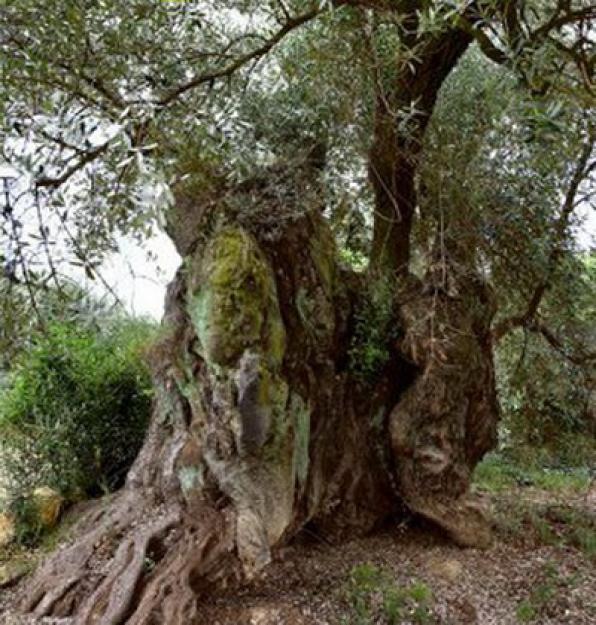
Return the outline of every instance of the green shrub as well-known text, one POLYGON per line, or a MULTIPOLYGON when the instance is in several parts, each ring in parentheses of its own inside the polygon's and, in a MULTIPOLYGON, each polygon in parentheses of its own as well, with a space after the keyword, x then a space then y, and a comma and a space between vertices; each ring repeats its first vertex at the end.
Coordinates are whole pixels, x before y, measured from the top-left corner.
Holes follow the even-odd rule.
POLYGON ((0 400, 0 438, 2 442, 2 456, 7 474, 9 498, 17 509, 19 500, 38 485, 48 486, 58 491, 68 500, 97 495, 114 489, 121 484, 142 443, 150 411, 151 396, 149 375, 142 358, 142 351, 152 332, 151 325, 144 322, 116 319, 94 328, 82 327, 73 323, 53 323, 44 334, 36 338, 30 350, 22 354, 12 370, 7 388, 0 400))

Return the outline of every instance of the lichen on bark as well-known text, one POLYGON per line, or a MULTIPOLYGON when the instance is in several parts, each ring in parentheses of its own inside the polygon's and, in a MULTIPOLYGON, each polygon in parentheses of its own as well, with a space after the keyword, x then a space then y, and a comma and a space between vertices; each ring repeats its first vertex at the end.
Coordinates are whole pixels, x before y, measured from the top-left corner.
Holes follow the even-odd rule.
POLYGON ((289 387, 281 372, 286 343, 285 330, 280 311, 274 271, 254 236, 239 226, 224 226, 213 234, 199 257, 188 263, 193 272, 188 277, 188 311, 196 333, 196 353, 204 361, 203 388, 211 398, 211 415, 201 433, 204 461, 222 490, 233 502, 237 512, 236 537, 239 556, 249 577, 269 561, 271 548, 281 537, 291 522, 296 476, 294 465, 294 441, 309 445, 295 434, 293 410, 295 403, 289 399, 289 387))
POLYGON ((280 367, 285 349, 285 333, 278 305, 275 280, 270 267, 253 237, 240 227, 227 226, 216 233, 204 250, 204 256, 191 264, 193 272, 189 280, 189 312, 198 336, 201 355, 209 365, 225 366, 236 361, 246 349, 256 349, 263 353, 273 368, 280 367))

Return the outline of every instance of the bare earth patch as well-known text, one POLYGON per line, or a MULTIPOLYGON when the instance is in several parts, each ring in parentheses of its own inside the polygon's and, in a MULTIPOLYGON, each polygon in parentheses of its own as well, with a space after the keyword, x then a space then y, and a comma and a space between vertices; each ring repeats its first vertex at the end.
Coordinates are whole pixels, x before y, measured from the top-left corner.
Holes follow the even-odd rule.
POLYGON ((354 568, 367 563, 386 573, 396 588, 407 588, 423 582, 432 593, 426 616, 417 621, 406 618, 395 623, 432 623, 444 625, 506 625, 531 622, 547 625, 589 625, 596 622, 596 573, 594 557, 572 544, 553 511, 567 510, 583 519, 582 531, 591 533, 591 539, 595 540, 596 508, 580 496, 565 496, 532 489, 515 489, 493 497, 497 539, 488 550, 462 549, 423 528, 407 527, 395 528, 370 537, 331 546, 323 536, 305 536, 304 542, 288 548, 268 570, 266 577, 239 591, 235 590, 212 597, 204 609, 202 622, 223 625, 301 625, 309 623, 333 625, 392 622, 382 610, 369 615, 369 621, 359 619, 350 596, 349 583, 354 568), (550 533, 544 537, 544 527, 530 524, 544 518, 550 533), (547 536, 552 544, 542 544, 547 536))
POLYGON ((395 531, 333 547, 323 545, 295 548, 285 554, 285 558, 270 568, 266 578, 239 592, 233 592, 215 597, 205 611, 204 623, 260 625, 278 623, 292 625, 316 623, 333 625, 337 623, 357 623, 345 594, 347 581, 354 566, 365 561, 390 571, 397 586, 405 587, 417 581, 424 581, 433 593, 430 623, 453 624, 506 625, 520 622, 515 614, 519 605, 528 598, 554 565, 562 579, 573 578, 572 586, 557 593, 556 600, 537 621, 543 624, 590 625, 596 618, 596 575, 592 565, 576 551, 549 546, 526 550, 512 544, 499 544, 486 551, 462 550, 438 539, 429 540, 427 535, 410 530, 402 533, 395 531))

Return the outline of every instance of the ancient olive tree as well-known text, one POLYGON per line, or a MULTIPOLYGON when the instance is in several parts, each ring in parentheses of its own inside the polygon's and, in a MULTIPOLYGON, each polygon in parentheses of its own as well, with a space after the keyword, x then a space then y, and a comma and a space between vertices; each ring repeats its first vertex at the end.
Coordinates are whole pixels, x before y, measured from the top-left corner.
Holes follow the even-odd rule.
MULTIPOLYGON (((493 323, 498 304, 489 280, 494 260, 481 249, 491 222, 491 199, 466 206, 463 185, 452 210, 433 204, 433 144, 428 135, 441 88, 469 47, 481 52, 544 110, 558 97, 567 99, 575 138, 569 163, 558 171, 556 197, 567 193, 564 207, 550 207, 542 228, 550 233, 549 268, 561 256, 578 190, 592 171, 592 130, 586 117, 593 75, 590 23, 596 12, 587 2, 508 1, 420 2, 370 0, 238 2, 60 1, 39 21, 37 2, 23 0, 1 7, 4 157, 28 172, 49 213, 70 232, 73 252, 91 273, 116 232, 144 232, 167 196, 166 226, 184 261, 168 293, 162 338, 151 350, 156 396, 150 430, 123 490, 94 508, 76 527, 73 544, 56 551, 28 582, 20 608, 36 615, 73 616, 76 623, 190 623, 200 615, 200 596, 213 586, 256 575, 271 559, 273 550, 308 526, 329 537, 366 532, 408 509, 432 522, 462 546, 483 546, 490 542, 490 523, 469 490, 471 471, 483 455, 495 445, 498 415, 492 355, 494 341, 516 327, 537 323, 537 311, 552 276, 546 271, 527 305, 493 323), (354 251, 351 235, 337 225, 349 200, 372 222, 371 242, 354 251), (339 260, 364 253, 370 258, 366 271, 357 271, 339 260), (363 159, 370 184, 361 183, 363 159)), ((513 168, 519 152, 501 158, 502 166, 513 168)), ((17 248, 16 267, 25 267, 22 249, 17 248)))

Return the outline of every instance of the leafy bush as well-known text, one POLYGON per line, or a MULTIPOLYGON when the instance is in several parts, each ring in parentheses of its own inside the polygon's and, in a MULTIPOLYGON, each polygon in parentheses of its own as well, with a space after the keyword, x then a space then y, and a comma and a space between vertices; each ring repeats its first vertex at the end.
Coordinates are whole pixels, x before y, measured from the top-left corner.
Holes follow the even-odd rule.
POLYGON ((18 499, 41 484, 59 491, 68 501, 113 490, 121 484, 142 443, 150 410, 150 378, 142 358, 142 349, 149 339, 152 329, 149 323, 119 319, 91 328, 71 323, 53 323, 44 334, 37 337, 30 350, 22 354, 11 372, 7 389, 0 399, 0 433, 3 459, 8 477, 9 496, 18 509, 18 499))

